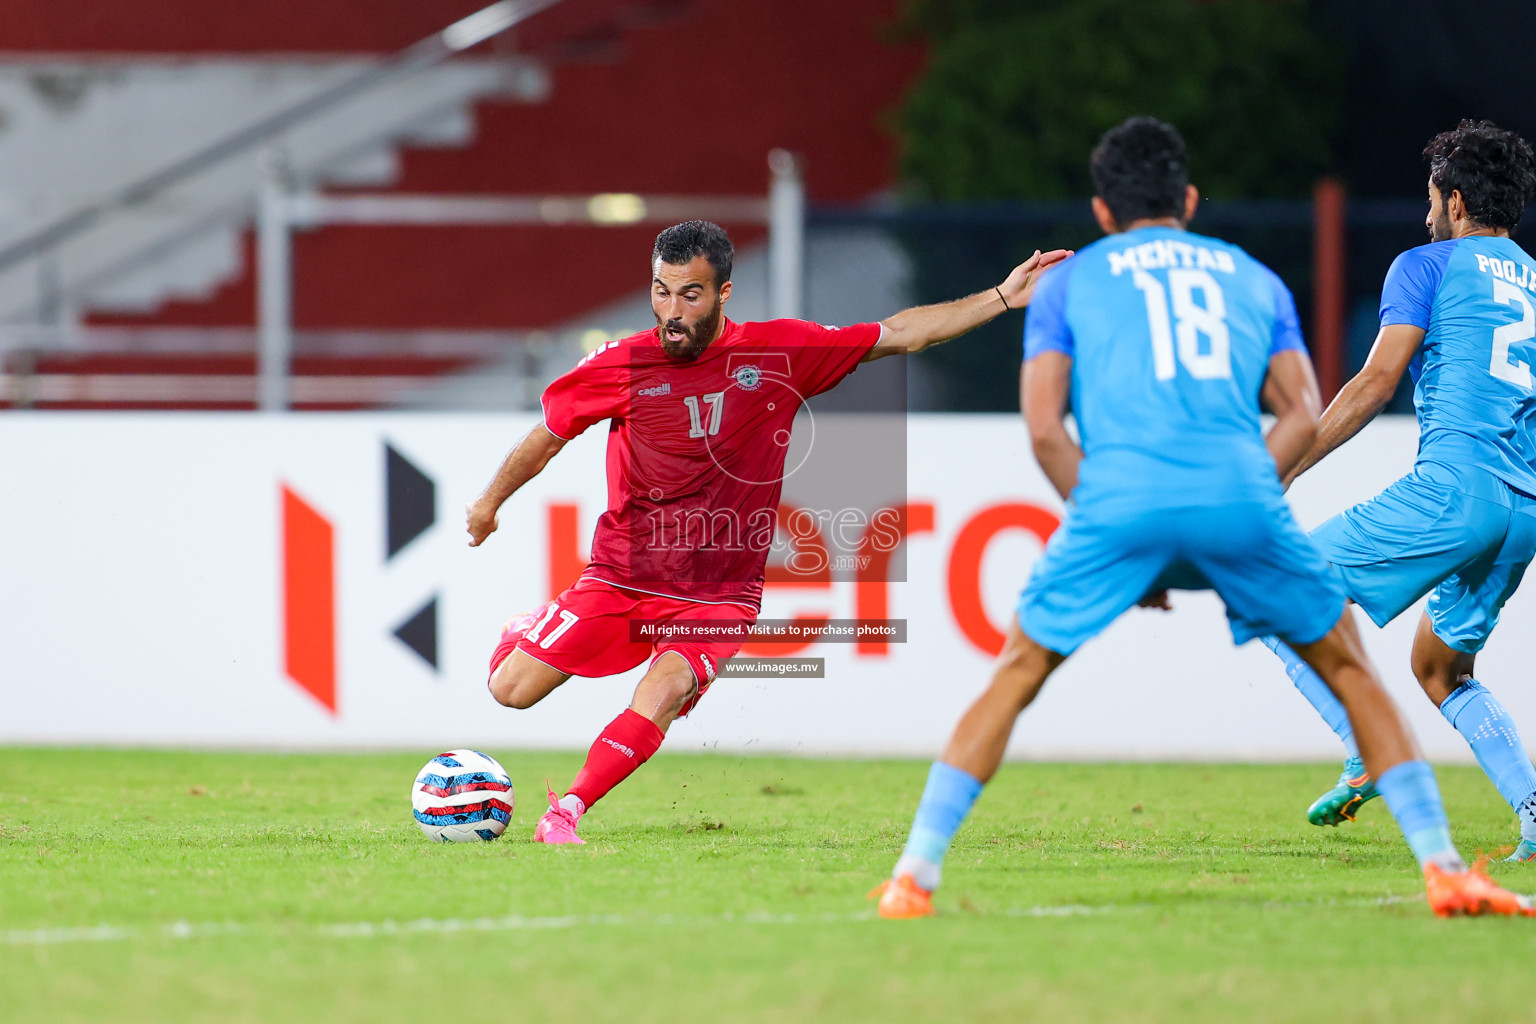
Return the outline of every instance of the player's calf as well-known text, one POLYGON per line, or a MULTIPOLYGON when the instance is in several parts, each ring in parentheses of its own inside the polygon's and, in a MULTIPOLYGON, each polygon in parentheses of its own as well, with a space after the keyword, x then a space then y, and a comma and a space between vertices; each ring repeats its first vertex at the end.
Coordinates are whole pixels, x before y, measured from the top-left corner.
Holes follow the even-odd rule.
POLYGON ((1475 664, 1475 655, 1451 648, 1435 635, 1429 615, 1424 615, 1420 618, 1410 656, 1411 669, 1425 694, 1439 708, 1451 694, 1472 677, 1475 664))
POLYGON ((1522 847, 1536 853, 1536 772, 1513 718, 1497 697, 1473 677, 1476 655, 1450 647, 1436 632, 1429 615, 1423 615, 1413 645, 1412 664, 1420 685, 1439 709, 1443 717, 1466 739, 1483 771, 1515 811, 1520 824, 1522 847))
POLYGON ((1011 626, 1006 645, 1000 655, 988 687, 969 708, 957 725, 941 760, 967 772, 984 783, 991 779, 1000 764, 1016 718, 1037 696, 1049 674, 1065 660, 1063 656, 1041 645, 1025 634, 1016 621, 1011 626))
POLYGON ((925 916, 933 912, 930 896, 941 881, 943 859, 954 836, 1001 761, 1016 717, 1035 699, 1047 677, 1065 658, 1028 637, 1015 619, 987 690, 972 704, 955 729, 942 759, 933 763, 907 841, 888 882, 877 890, 880 916, 890 918, 925 916))
POLYGON ((1418 746, 1405 720, 1385 689, 1376 670, 1366 655, 1350 610, 1347 606, 1334 628, 1321 638, 1309 644, 1291 643, 1291 647, 1320 675, 1346 710, 1365 768, 1378 780, 1390 769, 1405 762, 1421 760, 1418 746))

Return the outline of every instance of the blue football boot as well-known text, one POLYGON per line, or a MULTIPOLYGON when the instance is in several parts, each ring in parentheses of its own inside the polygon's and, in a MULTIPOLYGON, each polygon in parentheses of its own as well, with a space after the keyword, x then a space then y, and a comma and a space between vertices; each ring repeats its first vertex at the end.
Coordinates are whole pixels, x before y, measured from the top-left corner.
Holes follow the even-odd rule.
POLYGON ((1311 824, 1321 826, 1336 826, 1344 821, 1354 821, 1361 805, 1379 796, 1375 783, 1358 757, 1347 759, 1335 786, 1316 800, 1308 809, 1307 817, 1311 824))
POLYGON ((1536 861, 1536 841, 1526 838, 1522 838, 1513 853, 1504 860, 1508 862, 1529 862, 1536 861))

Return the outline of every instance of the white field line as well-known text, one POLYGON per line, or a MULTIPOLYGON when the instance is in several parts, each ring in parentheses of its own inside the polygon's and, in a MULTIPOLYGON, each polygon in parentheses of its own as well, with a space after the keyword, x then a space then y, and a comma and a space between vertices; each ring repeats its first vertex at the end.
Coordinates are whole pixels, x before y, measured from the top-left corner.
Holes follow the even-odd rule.
MULTIPOLYGON (((0 946, 37 946, 131 941, 141 939, 166 939, 181 940, 227 936, 276 935, 291 937, 296 934, 335 939, 386 937, 467 932, 507 932, 615 926, 662 927, 725 924, 770 925, 823 924, 878 920, 872 910, 814 915, 762 912, 700 916, 672 915, 575 915, 534 917, 518 915, 498 917, 366 921, 290 927, 275 924, 207 923, 175 922, 160 926, 96 926, 0 931, 0 946)), ((1092 906, 1078 905, 1034 906, 974 914, 979 918, 1057 918, 1172 909, 1172 904, 1144 902, 1133 904, 1092 906)), ((1327 907, 1375 907, 1422 901, 1422 897, 1388 897, 1343 901, 1331 900, 1237 904, 1268 910, 1327 907)), ((1213 906, 1234 906, 1219 902, 1213 906)))

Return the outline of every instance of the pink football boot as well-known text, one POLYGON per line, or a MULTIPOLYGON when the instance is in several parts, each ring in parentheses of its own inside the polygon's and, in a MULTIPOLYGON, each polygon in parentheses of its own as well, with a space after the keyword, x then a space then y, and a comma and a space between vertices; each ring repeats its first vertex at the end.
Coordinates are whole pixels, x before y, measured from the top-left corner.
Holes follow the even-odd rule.
POLYGON ((576 834, 577 817, 573 812, 561 807, 553 791, 549 789, 548 794, 550 808, 538 821, 534 835, 534 842, 553 844, 583 844, 586 842, 576 834))

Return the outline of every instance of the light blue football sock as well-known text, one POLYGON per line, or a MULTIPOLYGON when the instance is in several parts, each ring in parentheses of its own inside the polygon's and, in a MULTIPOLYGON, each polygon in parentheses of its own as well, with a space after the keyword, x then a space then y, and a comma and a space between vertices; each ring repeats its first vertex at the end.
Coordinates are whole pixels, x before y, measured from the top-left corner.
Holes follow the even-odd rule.
POLYGON ((910 873, 917 885, 931 892, 939 885, 942 862, 953 837, 963 822, 983 788, 983 784, 969 773, 937 760, 932 766, 908 839, 892 877, 910 873))
POLYGON ((1345 708, 1321 677, 1297 654, 1286 644, 1274 636, 1261 637, 1261 642, 1275 653, 1285 664, 1287 673, 1295 686, 1312 705, 1344 744, 1348 758, 1359 759, 1359 753, 1352 726, 1345 708))
POLYGON ((1525 809, 1536 794, 1536 771, 1523 745, 1513 720, 1501 702, 1476 680, 1471 680, 1454 690, 1440 706, 1441 713, 1469 743, 1479 764, 1501 794, 1520 815, 1522 835, 1536 841, 1536 810, 1528 813, 1525 809))
POLYGON ((1517 810, 1520 820, 1522 838, 1536 844, 1536 792, 1520 806, 1517 810))
POLYGON ((1447 819, 1433 771, 1429 764, 1420 759, 1400 763, 1385 771, 1376 781, 1377 788, 1397 822, 1420 865, 1433 863, 1447 871, 1463 871, 1467 867, 1452 842, 1447 819))

